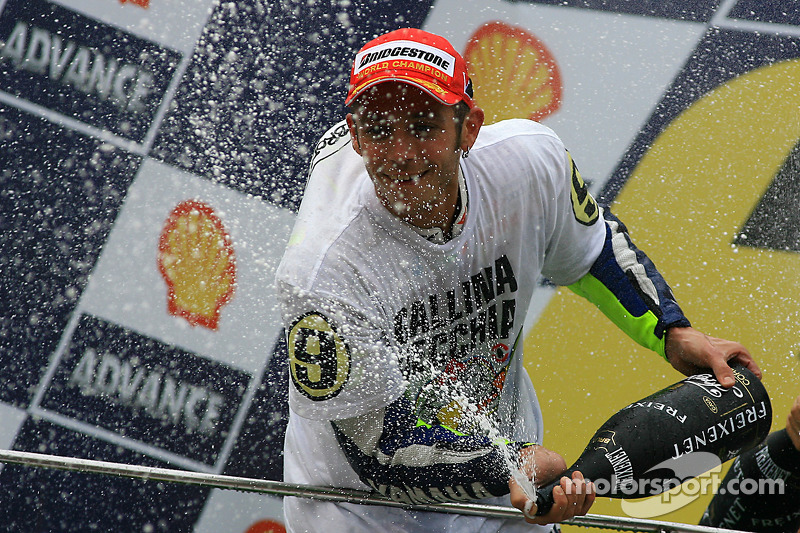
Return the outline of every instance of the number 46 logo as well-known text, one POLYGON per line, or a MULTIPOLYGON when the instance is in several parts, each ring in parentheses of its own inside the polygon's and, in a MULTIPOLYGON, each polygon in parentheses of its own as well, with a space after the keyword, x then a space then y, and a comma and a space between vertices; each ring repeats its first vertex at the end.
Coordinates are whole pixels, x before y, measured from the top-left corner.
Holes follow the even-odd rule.
MULTIPOLYGON (((773 402, 775 427, 781 427, 797 392, 800 344, 797 329, 800 318, 800 252, 787 246, 767 246, 762 234, 788 232, 799 226, 795 199, 792 209, 775 209, 772 191, 784 186, 783 195, 800 182, 792 154, 800 138, 797 89, 800 84, 800 59, 768 65, 733 78, 692 103, 651 142, 612 205, 613 212, 629 225, 633 241, 653 260, 672 287, 681 306, 695 327, 713 336, 739 341, 753 354, 764 373, 764 383, 773 402), (772 201, 773 228, 765 231, 754 214, 772 201), (794 175, 791 180, 777 180, 777 176, 794 175)), ((552 383, 537 384, 537 394, 553 400, 553 408, 543 402, 544 417, 551 413, 561 416, 566 428, 586 425, 641 386, 651 387, 660 371, 653 362, 623 334, 612 330, 599 314, 570 291, 557 291, 524 341, 526 354, 536 353, 536 359, 525 361, 539 375, 552 372, 552 383), (576 353, 589 353, 602 363, 595 371, 562 373, 576 353), (567 414, 556 406, 576 400, 567 392, 584 388, 593 392, 591 398, 567 414), (623 387, 596 387, 598 381, 620 379, 623 387), (565 326, 578 317, 582 318, 580 334, 565 326)), ((618 499, 595 503, 601 512, 653 518, 669 512, 671 521, 697 520, 698 508, 676 511, 650 499, 625 501, 624 512, 618 499)), ((549 440, 567 449, 575 439, 555 428, 549 440)), ((696 505, 707 506, 710 495, 696 505)))
POLYGON ((800 83, 800 59, 771 64, 743 74, 714 89, 681 113, 656 139, 640 161, 617 198, 614 212, 636 229, 635 241, 651 256, 673 286, 677 297, 692 322, 711 334, 740 341, 753 353, 762 369, 778 413, 796 396, 798 340, 796 330, 800 315, 800 215, 797 208, 800 189, 797 150, 800 133, 797 88, 800 83))

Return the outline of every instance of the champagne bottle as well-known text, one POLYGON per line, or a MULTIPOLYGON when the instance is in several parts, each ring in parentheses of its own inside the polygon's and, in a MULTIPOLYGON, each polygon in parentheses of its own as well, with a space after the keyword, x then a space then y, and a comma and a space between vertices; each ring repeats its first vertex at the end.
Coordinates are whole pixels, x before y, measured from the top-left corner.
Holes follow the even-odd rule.
POLYGON ((701 519, 700 524, 704 525, 751 532, 796 533, 800 527, 800 452, 793 445, 785 429, 770 433, 766 442, 736 458, 701 519))
POLYGON ((545 515, 553 505, 552 490, 563 476, 570 476, 577 470, 594 483, 597 495, 618 498, 638 498, 658 494, 677 486, 690 477, 695 477, 761 443, 768 434, 772 419, 771 403, 763 384, 746 367, 736 366, 733 370, 737 383, 729 389, 725 389, 712 374, 702 374, 689 377, 624 408, 614 415, 598 429, 577 461, 550 484, 537 490, 537 515, 545 515))

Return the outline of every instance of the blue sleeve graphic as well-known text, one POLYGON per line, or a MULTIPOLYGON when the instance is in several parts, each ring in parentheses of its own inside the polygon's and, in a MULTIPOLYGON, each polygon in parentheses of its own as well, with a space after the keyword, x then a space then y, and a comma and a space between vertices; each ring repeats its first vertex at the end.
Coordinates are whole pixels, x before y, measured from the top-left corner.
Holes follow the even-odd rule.
POLYGON ((666 359, 665 350, 665 332, 670 327, 685 327, 690 325, 676 301, 670 288, 651 260, 633 244, 623 223, 606 208, 604 212, 606 227, 606 239, 601 253, 587 274, 569 287, 572 291, 594 303, 605 315, 637 343, 656 352, 666 359))
POLYGON ((430 425, 418 420, 408 399, 402 397, 385 408, 360 417, 332 422, 338 441, 350 464, 364 482, 380 493, 396 501, 416 504, 440 502, 456 502, 504 495, 509 492, 508 481, 511 475, 508 461, 516 461, 522 448, 534 445, 529 443, 493 442, 487 437, 466 435, 441 425, 430 425))

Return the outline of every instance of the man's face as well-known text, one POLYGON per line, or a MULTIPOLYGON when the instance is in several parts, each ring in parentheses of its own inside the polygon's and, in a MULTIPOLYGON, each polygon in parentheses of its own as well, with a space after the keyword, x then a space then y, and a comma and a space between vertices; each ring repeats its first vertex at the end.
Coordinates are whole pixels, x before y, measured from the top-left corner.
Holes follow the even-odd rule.
POLYGON ((459 139, 453 107, 444 105, 416 87, 396 82, 384 82, 373 87, 359 97, 353 115, 347 115, 355 150, 362 156, 368 173, 373 182, 377 196, 388 210, 409 223, 421 227, 448 227, 454 215, 458 188, 459 149, 465 142, 463 132, 459 139))

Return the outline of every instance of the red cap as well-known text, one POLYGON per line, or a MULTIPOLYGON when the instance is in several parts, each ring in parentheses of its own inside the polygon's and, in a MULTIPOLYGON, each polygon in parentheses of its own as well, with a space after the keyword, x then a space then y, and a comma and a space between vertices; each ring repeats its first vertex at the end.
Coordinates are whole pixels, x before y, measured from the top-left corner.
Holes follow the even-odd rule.
POLYGON ((403 28, 383 35, 367 43, 357 54, 351 72, 349 91, 344 104, 348 105, 368 88, 376 84, 387 81, 398 81, 413 85, 425 91, 438 100, 447 105, 453 105, 463 100, 471 109, 474 105, 472 94, 472 85, 467 72, 466 62, 463 58, 445 38, 419 29, 403 28))

